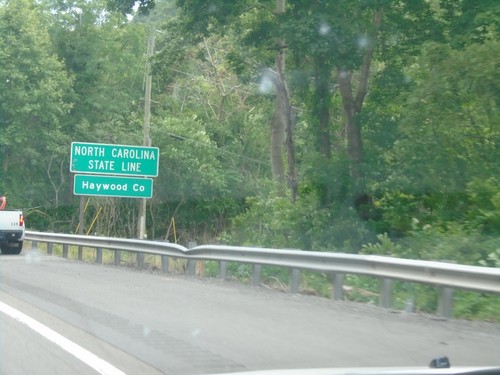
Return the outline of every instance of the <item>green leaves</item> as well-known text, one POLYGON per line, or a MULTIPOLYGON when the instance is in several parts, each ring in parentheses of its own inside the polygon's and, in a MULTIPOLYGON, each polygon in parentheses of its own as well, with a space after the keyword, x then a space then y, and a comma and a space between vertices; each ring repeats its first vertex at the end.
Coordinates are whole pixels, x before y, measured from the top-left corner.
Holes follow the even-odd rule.
POLYGON ((433 186, 442 191, 463 191, 467 181, 478 175, 489 176, 493 173, 498 173, 498 148, 499 134, 494 125, 499 119, 498 106, 498 74, 493 61, 499 60, 497 42, 490 42, 483 46, 472 46, 463 51, 452 51, 444 46, 430 45, 425 49, 418 68, 410 73, 417 85, 408 93, 408 107, 400 129, 405 135, 396 147, 397 159, 402 161, 409 160, 404 154, 411 154, 414 161, 409 163, 419 184, 433 186))
POLYGON ((163 236, 164 224, 176 216, 185 233, 197 232, 189 226, 217 217, 210 234, 226 231, 225 238, 232 243, 323 250, 360 251, 393 255, 493 264, 500 225, 498 185, 500 172, 499 81, 498 6, 495 1, 444 0, 432 1, 343 0, 333 1, 287 0, 284 13, 276 14, 276 0, 214 1, 190 0, 160 1, 148 17, 126 18, 122 15, 131 13, 132 2, 99 0, 4 1, 0 7, 0 108, 2 184, 22 206, 73 201, 67 165, 71 140, 129 144, 142 144, 144 59, 148 34, 155 29, 151 132, 152 143, 161 149, 160 174, 156 180, 151 213, 158 236, 163 236), (278 50, 287 55, 284 69, 293 108, 299 198, 295 204, 280 196, 270 180, 269 139, 274 96, 258 91, 263 71, 274 66, 278 50), (359 154, 349 153, 350 129, 359 130, 358 145, 359 154), (354 192, 358 183, 367 187, 357 205, 354 192), (354 181, 353 167, 358 167, 362 182, 354 181), (235 218, 232 228, 226 223, 243 208, 247 210, 235 218))
POLYGON ((53 52, 53 48, 40 4, 28 0, 19 0, 0 6, 0 129, 2 133, 0 148, 2 154, 6 189, 16 191, 14 199, 18 202, 32 199, 37 200, 47 191, 45 186, 36 194, 28 194, 28 190, 35 186, 42 180, 46 179, 45 171, 50 155, 55 149, 55 144, 61 140, 61 119, 72 108, 67 99, 72 80, 66 73, 64 66, 53 52), (25 183, 26 175, 30 176, 30 184, 25 183))
POLYGON ((134 12, 134 8, 137 7, 137 13, 144 15, 148 15, 155 6, 155 0, 107 0, 107 5, 110 10, 119 12, 123 14, 130 14, 134 12))

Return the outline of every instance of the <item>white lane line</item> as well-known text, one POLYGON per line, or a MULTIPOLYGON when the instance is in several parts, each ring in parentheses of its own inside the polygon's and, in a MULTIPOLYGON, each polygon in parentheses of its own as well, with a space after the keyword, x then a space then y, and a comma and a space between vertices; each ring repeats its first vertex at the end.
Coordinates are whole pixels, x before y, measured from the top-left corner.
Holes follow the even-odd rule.
POLYGON ((87 365, 95 370, 100 374, 105 375, 125 375, 125 373, 110 364, 77 344, 20 311, 0 301, 0 311, 14 319, 26 325, 36 332, 63 349, 87 365))

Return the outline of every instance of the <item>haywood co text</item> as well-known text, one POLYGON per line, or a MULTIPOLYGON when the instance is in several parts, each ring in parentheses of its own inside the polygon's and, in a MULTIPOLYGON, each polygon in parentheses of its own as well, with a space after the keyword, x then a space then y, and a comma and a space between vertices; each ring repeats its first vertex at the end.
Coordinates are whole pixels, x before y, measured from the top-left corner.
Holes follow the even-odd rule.
POLYGON ((153 190, 152 180, 148 178, 139 178, 115 176, 83 175, 74 175, 74 195, 91 195, 117 197, 146 198, 152 198, 152 188, 153 190))

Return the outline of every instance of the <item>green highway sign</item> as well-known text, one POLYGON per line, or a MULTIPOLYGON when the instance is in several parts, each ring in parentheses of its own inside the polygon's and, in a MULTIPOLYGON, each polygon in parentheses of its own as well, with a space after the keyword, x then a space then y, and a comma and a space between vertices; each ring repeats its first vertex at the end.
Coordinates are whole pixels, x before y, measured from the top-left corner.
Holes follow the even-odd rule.
POLYGON ((91 175, 74 175, 74 195, 81 195, 99 196, 118 197, 141 198, 151 198, 153 190, 153 181, 149 178, 140 178, 113 176, 91 175))
POLYGON ((154 177, 158 176, 159 154, 159 149, 156 147, 147 147, 127 145, 102 144, 78 142, 72 142, 71 147, 70 171, 76 173, 85 173, 115 175, 149 176, 154 177))

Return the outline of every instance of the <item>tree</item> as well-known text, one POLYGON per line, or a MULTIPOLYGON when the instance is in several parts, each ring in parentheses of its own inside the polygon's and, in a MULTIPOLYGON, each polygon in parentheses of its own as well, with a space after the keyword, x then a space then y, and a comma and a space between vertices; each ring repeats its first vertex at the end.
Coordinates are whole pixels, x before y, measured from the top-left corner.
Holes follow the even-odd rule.
MULTIPOLYGON (((287 41, 288 47, 299 69, 303 72, 296 84, 311 90, 308 108, 312 108, 312 113, 308 120, 312 123, 315 136, 316 149, 328 164, 333 152, 337 160, 346 157, 349 167, 350 180, 346 182, 352 203, 366 194, 365 167, 363 144, 364 127, 371 125, 360 122, 363 118, 363 108, 370 88, 369 81, 375 72, 374 66, 390 68, 401 64, 401 60, 418 52, 419 45, 426 39, 439 38, 441 33, 429 5, 422 1, 405 1, 396 3, 384 1, 370 1, 355 3, 348 1, 324 2, 313 2, 297 0, 289 2, 291 8, 285 13, 280 33, 287 41), (336 114, 340 108, 344 117, 340 120, 336 114)), ((335 189, 328 181, 321 189, 322 203, 328 205, 336 196, 330 192, 335 189)))
MULTIPOLYGON (((297 182, 295 160, 295 152, 292 131, 293 118, 290 95, 285 77, 285 59, 286 43, 276 31, 282 15, 286 9, 286 4, 285 0, 261 1, 227 2, 223 1, 207 4, 203 1, 193 0, 180 0, 177 2, 183 13, 181 18, 184 22, 184 29, 194 31, 193 35, 201 34, 206 36, 209 32, 227 35, 229 28, 238 42, 253 48, 252 51, 259 55, 258 69, 262 70, 261 79, 272 86, 275 96, 275 104, 273 113, 269 122, 270 128, 270 157, 272 174, 280 189, 287 185, 286 177, 288 173, 288 185, 291 190, 292 201, 297 197, 297 182), (288 169, 286 174, 283 157, 286 149, 288 169), (274 68, 270 69, 272 54, 274 52, 274 68), (270 48, 267 52, 263 47, 270 48)), ((232 57, 241 62, 244 58, 233 53, 232 57)))
MULTIPOLYGON (((278 37, 276 44, 276 67, 277 73, 273 80, 276 94, 275 110, 271 124, 272 131, 271 140, 271 161, 273 166, 278 164, 279 168, 273 168, 275 177, 280 183, 280 185, 284 185, 284 179, 285 175, 282 158, 282 149, 284 144, 285 146, 288 164, 288 184, 290 188, 292 201, 295 202, 298 192, 293 134, 294 116, 292 112, 290 95, 287 82, 285 76, 285 61, 286 41, 278 37), (281 134, 284 134, 286 138, 283 140, 281 134)), ((286 4, 285 0, 277 0, 275 14, 278 18, 284 14, 286 10, 286 4)))
MULTIPOLYGON (((157 101, 153 115, 160 121, 165 118, 176 119, 185 126, 190 122, 203 129, 217 150, 217 158, 226 168, 222 173, 227 178, 228 193, 240 199, 244 192, 254 191, 259 179, 270 174, 268 158, 263 155, 264 151, 269 154, 269 145, 261 126, 267 122, 272 104, 268 96, 260 95, 248 81, 256 78, 256 74, 245 69, 242 75, 234 74, 239 68, 238 62, 234 57, 241 47, 235 41, 234 30, 227 32, 225 36, 210 35, 192 40, 183 27, 185 23, 174 17, 163 24, 157 38, 158 52, 155 57, 153 74, 158 83, 157 101)), ((173 135, 191 139, 190 129, 177 127, 176 132, 170 131, 173 135)), ((186 179, 197 178, 186 174, 186 179)))
POLYGON ((454 1, 452 0, 440 0, 438 3, 438 10, 443 20, 447 23, 448 29, 448 42, 455 48, 461 48, 472 43, 482 43, 487 40, 498 38, 500 18, 500 4, 494 0, 485 0, 481 1, 467 0, 454 1))
POLYGON ((498 81, 499 77, 496 62, 500 58, 498 41, 487 41, 482 44, 472 44, 462 50, 454 50, 447 45, 432 43, 426 45, 416 66, 408 71, 413 83, 406 97, 405 113, 402 117, 399 140, 394 149, 393 159, 396 165, 390 178, 396 188, 424 197, 423 206, 442 221, 464 219, 469 205, 468 191, 478 193, 483 189, 478 186, 478 181, 484 181, 485 189, 489 179, 500 174, 500 154, 497 146, 500 139, 498 127, 500 116, 498 108, 500 101, 498 81))
POLYGON ((128 24, 123 17, 112 13, 105 14, 105 0, 89 2, 82 0, 72 0, 70 4, 65 4, 65 8, 59 8, 57 3, 48 2, 55 14, 51 34, 59 56, 65 63, 67 71, 73 76, 74 105, 71 111, 71 117, 67 117, 66 128, 71 137, 81 140, 114 143, 121 137, 120 143, 127 141, 135 143, 141 137, 142 101, 143 93, 142 86, 144 71, 144 57, 147 36, 142 24, 133 23, 128 24))
MULTIPOLYGON (((71 80, 65 71, 64 66, 54 53, 48 31, 48 26, 41 15, 41 8, 36 2, 29 0, 9 1, 0 8, 0 127, 2 134, 0 141, 3 177, 6 190, 13 195, 13 202, 39 204, 51 198, 50 188, 44 182, 48 173, 51 178, 60 178, 59 174, 53 175, 51 166, 55 156, 58 160, 61 156, 59 145, 64 138, 61 132, 61 119, 72 109, 68 99, 70 92, 71 80), (25 184, 25 178, 31 175, 31 184, 25 184)), ((59 181, 54 185, 57 198, 59 181)))
POLYGON ((107 0, 107 7, 112 11, 119 12, 125 15, 131 14, 135 11, 141 15, 148 15, 155 7, 155 0, 107 0))

